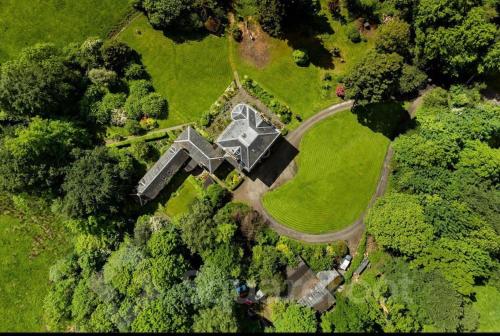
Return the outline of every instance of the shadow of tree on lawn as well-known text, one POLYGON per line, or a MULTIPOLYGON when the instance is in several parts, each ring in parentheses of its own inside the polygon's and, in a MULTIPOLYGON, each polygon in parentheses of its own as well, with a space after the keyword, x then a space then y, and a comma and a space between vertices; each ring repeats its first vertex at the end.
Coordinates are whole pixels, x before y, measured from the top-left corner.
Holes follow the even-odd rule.
POLYGON ((391 140, 411 129, 415 128, 416 124, 415 120, 411 118, 408 112, 400 102, 385 102, 383 103, 371 104, 364 106, 360 106, 360 105, 353 107, 352 111, 357 117, 358 121, 363 125, 368 127, 375 132, 381 133, 391 140))
POLYGON ((300 20, 296 18, 288 21, 287 28, 284 33, 284 37, 287 41, 288 45, 295 50, 300 49, 305 51, 309 54, 310 62, 314 65, 324 69, 333 69, 333 57, 330 51, 325 48, 322 41, 318 36, 322 34, 333 34, 334 32, 325 15, 313 14, 310 13, 300 20))

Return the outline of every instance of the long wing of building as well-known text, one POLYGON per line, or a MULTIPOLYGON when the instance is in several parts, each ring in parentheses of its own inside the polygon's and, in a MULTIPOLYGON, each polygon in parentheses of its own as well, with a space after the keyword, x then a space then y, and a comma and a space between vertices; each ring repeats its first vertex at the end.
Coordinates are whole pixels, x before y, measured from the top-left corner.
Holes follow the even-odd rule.
POLYGON ((187 127, 179 136, 170 148, 166 151, 149 171, 144 176, 140 181, 137 187, 137 195, 142 202, 154 199, 185 163, 188 159, 192 159, 199 165, 204 167, 212 173, 215 171, 224 160, 224 152, 219 148, 215 148, 204 138, 197 133, 192 127, 187 127))
POLYGON ((137 189, 137 194, 142 202, 155 198, 177 172, 189 158, 189 156, 180 146, 173 144, 160 158, 148 172, 144 176, 139 182, 137 189))
POLYGON ((193 159, 200 165, 206 168, 210 173, 214 173, 216 169, 220 166, 225 159, 223 150, 218 147, 216 148, 206 140, 206 139, 196 132, 196 130, 189 126, 183 133, 181 133, 174 143, 184 149, 189 155, 193 159))

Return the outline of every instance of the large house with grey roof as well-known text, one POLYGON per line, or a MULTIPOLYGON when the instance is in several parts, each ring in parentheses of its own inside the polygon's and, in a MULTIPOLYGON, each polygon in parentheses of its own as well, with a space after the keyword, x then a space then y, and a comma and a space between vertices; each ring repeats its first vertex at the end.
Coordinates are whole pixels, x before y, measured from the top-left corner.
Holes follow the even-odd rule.
POLYGON ((212 145, 193 128, 189 126, 182 132, 172 145, 138 183, 136 195, 142 203, 155 198, 182 166, 189 160, 202 167, 211 173, 215 172, 225 159, 240 171, 250 172, 256 165, 269 151, 274 142, 279 138, 280 132, 270 123, 264 119, 258 111, 246 104, 237 104, 231 112, 232 122, 221 134, 216 141, 216 145, 212 145))
POLYGON ((272 125, 263 119, 261 115, 252 107, 246 104, 238 104, 231 112, 232 123, 221 133, 216 142, 227 154, 228 161, 233 164, 236 168, 250 172, 259 160, 267 153, 269 149, 279 136, 280 132, 272 125))

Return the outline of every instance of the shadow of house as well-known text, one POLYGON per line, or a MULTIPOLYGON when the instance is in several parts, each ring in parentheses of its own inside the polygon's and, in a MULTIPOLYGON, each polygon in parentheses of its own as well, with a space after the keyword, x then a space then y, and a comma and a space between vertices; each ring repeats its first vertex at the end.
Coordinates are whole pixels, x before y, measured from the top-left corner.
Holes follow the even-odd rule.
POLYGON ((263 182, 266 186, 271 187, 281 174, 300 152, 284 137, 279 137, 273 148, 272 158, 264 158, 258 168, 247 175, 250 179, 254 180, 258 179, 263 182))
POLYGON ((416 126, 416 121, 412 119, 407 110, 403 107, 402 103, 396 102, 385 102, 383 103, 371 104, 364 106, 358 105, 352 108, 352 112, 357 116, 358 122, 376 132, 381 133, 391 140, 413 128, 416 126))

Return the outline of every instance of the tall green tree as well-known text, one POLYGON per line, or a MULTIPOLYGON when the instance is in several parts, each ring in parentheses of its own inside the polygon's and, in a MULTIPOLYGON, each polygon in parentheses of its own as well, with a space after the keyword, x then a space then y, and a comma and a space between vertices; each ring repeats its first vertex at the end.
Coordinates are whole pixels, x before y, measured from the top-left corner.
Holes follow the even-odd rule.
POLYGON ((20 117, 41 115, 42 116, 51 116, 71 111, 73 104, 77 97, 79 84, 81 80, 81 74, 66 65, 60 51, 52 44, 38 44, 34 46, 24 49, 16 59, 3 63, 0 68, 0 108, 6 112, 11 119, 16 119, 20 117))
POLYGON ((296 332, 307 333, 313 333, 317 331, 317 322, 314 311, 311 308, 302 306, 296 303, 286 302, 277 302, 273 304, 272 310, 273 324, 274 327, 272 331, 280 333, 285 332, 292 333, 296 332))
POLYGON ((385 101, 390 99, 398 92, 398 81, 401 73, 403 62, 403 57, 395 53, 387 54, 381 54, 372 51, 367 53, 363 59, 358 63, 354 69, 345 79, 345 84, 347 91, 347 97, 355 100, 358 104, 363 105, 385 101))
POLYGON ((217 333, 234 333, 238 331, 238 326, 237 321, 232 310, 217 306, 209 309, 203 309, 199 311, 198 315, 194 317, 193 332, 217 333))
POLYGON ((367 217, 367 224, 368 230, 383 247, 404 255, 408 257, 415 257, 424 250, 434 238, 434 230, 432 226, 425 221, 424 211, 417 197, 411 195, 401 194, 392 194, 377 202, 367 217))
POLYGON ((78 218, 85 218, 88 216, 109 216, 117 213, 124 200, 130 195, 134 181, 132 181, 134 169, 133 161, 130 157, 119 152, 102 147, 98 147, 91 151, 86 151, 82 153, 80 158, 72 164, 67 174, 62 188, 65 194, 64 199, 64 210, 69 217, 78 218))
POLYGON ((140 312, 132 324, 132 331, 137 332, 190 332, 193 321, 193 308, 188 299, 190 288, 182 283, 172 287, 162 296, 150 302, 146 305, 145 309, 140 312))
POLYGON ((494 55, 496 37, 498 33, 498 28, 494 21, 498 14, 491 5, 483 5, 487 1, 476 0, 472 1, 430 0, 422 0, 418 5, 415 20, 416 63, 423 67, 450 78, 458 78, 472 75, 495 67, 487 55, 494 55))
POLYGON ((0 157, 2 161, 0 168, 0 185, 3 189, 13 192, 22 192, 37 193, 46 191, 57 193, 63 179, 68 166, 74 158, 72 154, 73 149, 84 148, 90 145, 89 135, 83 130, 69 122, 43 119, 37 117, 32 119, 27 128, 18 128, 13 136, 8 136, 3 139, 0 148, 0 157))
POLYGON ((379 52, 386 53, 397 53, 401 55, 405 55, 408 54, 410 43, 410 25, 406 22, 396 17, 384 23, 379 27, 377 37, 375 42, 376 48, 379 52))

